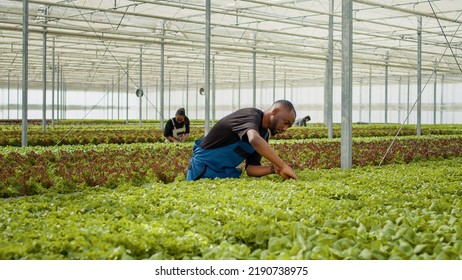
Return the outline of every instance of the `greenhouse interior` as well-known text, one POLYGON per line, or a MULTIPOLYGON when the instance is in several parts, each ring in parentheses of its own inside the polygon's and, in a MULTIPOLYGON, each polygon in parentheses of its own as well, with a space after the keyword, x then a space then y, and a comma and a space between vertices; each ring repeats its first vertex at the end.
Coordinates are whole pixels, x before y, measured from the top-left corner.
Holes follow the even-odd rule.
POLYGON ((290 99, 301 114, 310 114, 313 122, 326 123, 327 110, 332 111, 332 121, 338 123, 341 119, 342 65, 342 21, 351 20, 352 59, 352 122, 417 123, 417 103, 421 103, 421 123, 460 123, 462 119, 461 74, 461 4, 454 0, 426 1, 384 0, 352 0, 351 19, 343 18, 341 1, 320 0, 274 1, 212 1, 209 7, 202 1, 105 1, 95 0, 69 1, 19 1, 5 0, 0 5, 1 20, 0 29, 1 66, 0 78, 2 119, 22 119, 23 65, 28 69, 28 119, 49 119, 169 119, 178 107, 184 107, 191 119, 204 119, 207 111, 212 119, 218 119, 238 108, 249 106, 266 108, 276 99, 290 99), (24 5, 29 2, 27 22, 28 34, 24 38, 24 5), (27 44, 27 65, 24 61, 25 40, 27 44), (144 97, 138 98, 136 93, 141 88, 144 97))
MULTIPOLYGON (((39 263, 40 269, 25 269, 5 260, 391 260, 462 260, 462 247, 462 0, 4 0, 0 2, 0 271, 15 278, 63 279, 54 263, 39 263), (176 130, 169 136, 167 126, 176 130), (299 125, 305 115, 309 121, 299 125)), ((404 274, 394 275, 408 268, 413 277, 424 280, 460 274, 460 262, 412 262, 397 270, 398 262, 389 262, 381 269, 361 263, 361 268, 350 271, 327 265, 322 279, 368 279, 378 272, 387 279, 404 279, 404 274), (357 275, 369 271, 366 278, 357 275)), ((289 267, 308 264, 294 262, 275 272, 307 277, 308 270, 289 267)), ((105 277, 122 280, 123 261, 116 269, 105 269, 105 277)), ((130 268, 129 277, 143 279, 142 271, 130 268)), ((77 269, 75 276, 95 270, 77 269)), ((308 263, 316 271, 322 263, 308 263)), ((228 269, 235 263, 224 263, 228 269)))

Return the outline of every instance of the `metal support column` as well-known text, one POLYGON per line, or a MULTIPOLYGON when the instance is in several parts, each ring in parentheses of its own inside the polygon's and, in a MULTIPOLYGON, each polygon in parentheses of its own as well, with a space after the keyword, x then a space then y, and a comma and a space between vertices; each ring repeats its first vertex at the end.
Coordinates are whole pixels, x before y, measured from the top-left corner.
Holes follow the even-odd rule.
POLYGON ((139 88, 141 92, 140 96, 139 97, 139 127, 142 127, 142 102, 143 92, 142 73, 142 63, 143 57, 142 46, 140 47, 139 64, 139 88))
POLYGON ((129 60, 127 60, 126 67, 126 119, 125 121, 128 126, 129 120, 129 115, 128 117, 129 109, 129 60))
POLYGON ((206 0, 206 14, 205 47, 205 83, 204 87, 205 91, 205 121, 204 134, 207 135, 210 130, 210 53, 211 45, 210 47, 211 41, 211 0, 206 0))
POLYGON ((254 40, 253 57, 253 90, 252 101, 252 105, 255 109, 256 105, 256 89, 257 85, 256 78, 256 32, 254 35, 254 40))
POLYGON ((369 99, 368 114, 369 124, 371 124, 372 120, 371 122, 372 113, 371 115, 372 109, 372 70, 370 67, 369 78, 369 99))
POLYGON ((165 45, 164 41, 165 31, 165 21, 163 21, 162 24, 162 37, 161 41, 160 68, 160 109, 159 113, 160 123, 160 129, 164 129, 164 110, 165 84, 164 86, 165 80, 165 74, 164 70, 165 66, 165 45))
POLYGON ((353 34, 352 13, 352 6, 353 8, 352 0, 343 0, 342 3, 342 82, 341 127, 341 168, 347 169, 352 167, 352 79, 353 81, 352 72, 353 65, 352 60, 353 34))
POLYGON ((329 0, 329 9, 330 13, 329 17, 328 50, 326 64, 325 84, 324 93, 324 121, 328 129, 328 138, 333 139, 333 26, 334 20, 333 16, 334 8, 334 0, 329 0))
POLYGON ((444 93, 444 75, 442 75, 441 82, 441 93, 440 110, 440 124, 443 124, 443 115, 444 99, 443 97, 444 93))
POLYGON ((23 47, 22 56, 22 138, 21 142, 22 147, 27 147, 27 141, 28 134, 27 136, 28 104, 28 38, 29 20, 28 22, 29 14, 29 0, 23 0, 23 26, 22 49, 23 47))
POLYGON ((213 55, 212 60, 212 88, 211 86, 212 92, 211 100, 212 112, 211 121, 212 125, 214 125, 216 120, 216 90, 215 71, 215 55, 213 55))
POLYGON ((170 118, 171 114, 171 97, 172 93, 171 82, 171 74, 169 75, 168 84, 168 118, 170 118))
POLYGON ((399 80, 398 97, 398 123, 401 123, 401 101, 402 89, 401 84, 402 86, 402 78, 400 75, 399 80))
POLYGON ((421 134, 421 102, 422 88, 421 84, 422 74, 422 38, 421 34, 422 30, 422 18, 420 15, 418 18, 418 29, 417 33, 418 37, 418 49, 417 53, 418 59, 417 57, 418 62, 417 71, 417 135, 420 136, 421 134))
POLYGON ((56 117, 57 123, 59 123, 60 115, 60 101, 61 83, 61 68, 59 64, 59 58, 58 56, 57 74, 57 89, 56 98, 57 96, 56 105, 56 117))
POLYGON ((62 74, 62 85, 63 89, 62 90, 63 96, 62 101, 63 99, 63 119, 67 119, 67 86, 65 82, 64 73, 63 71, 62 74))
POLYGON ((19 119, 19 113, 20 109, 23 109, 21 108, 20 107, 20 83, 19 79, 20 81, 20 77, 18 74, 17 78, 16 97, 16 119, 19 119))
POLYGON ((436 121, 437 115, 437 77, 436 64, 435 62, 434 75, 434 84, 433 88, 434 90, 433 111, 433 118, 434 122, 432 123, 436 124, 437 120, 436 121))
POLYGON ((409 124, 410 105, 410 74, 408 74, 408 78, 407 91, 407 105, 406 114, 407 124, 409 124))
POLYGON ((118 70, 118 80, 117 84, 118 86, 118 90, 117 107, 117 119, 120 120, 120 99, 121 91, 120 68, 118 70))
POLYGON ((195 95, 196 97, 195 102, 196 100, 195 105, 196 103, 195 110, 195 116, 197 117, 195 117, 197 121, 199 119, 198 114, 199 94, 200 96, 199 91, 199 86, 196 82, 196 92, 195 90, 196 95, 195 95))
POLYGON ((238 87, 238 109, 242 108, 241 107, 241 71, 239 67, 238 87))
POLYGON ((149 106, 148 102, 149 100, 149 82, 146 82, 144 88, 145 86, 144 95, 145 100, 146 98, 145 107, 145 120, 148 120, 149 106))
POLYGON ((52 82, 52 87, 51 100, 52 98, 51 105, 52 112, 51 117, 51 121, 52 127, 54 127, 55 111, 55 107, 54 109, 55 103, 55 68, 56 70, 55 63, 55 37, 53 38, 52 57, 52 79, 51 84, 52 82))
MULTIPOLYGON (((47 69, 46 65, 47 59, 46 60, 47 44, 47 30, 46 26, 44 27, 43 28, 43 52, 42 79, 42 95, 43 93, 42 100, 42 128, 43 132, 46 132, 46 108, 47 104, 46 101, 46 91, 47 87, 46 84, 47 80, 46 73, 47 69)), ((45 7, 43 11, 45 18, 45 25, 47 22, 48 7, 45 7)))
POLYGON ((111 118, 113 121, 114 117, 114 88, 115 86, 114 81, 114 77, 112 74, 111 79, 111 118))
POLYGON ((385 114, 384 121, 386 125, 388 122, 388 66, 389 56, 388 52, 387 52, 385 60, 385 95, 384 108, 385 114))
POLYGON ((187 65, 186 82, 186 106, 185 104, 186 108, 186 113, 189 114, 189 64, 187 65))
POLYGON ((273 66, 273 104, 276 100, 276 60, 274 57, 273 66))
POLYGON ((8 87, 7 92, 7 119, 10 119, 10 83, 11 73, 11 69, 8 69, 8 74, 7 89, 8 87))
POLYGON ((156 113, 154 117, 155 121, 156 120, 158 119, 158 115, 157 113, 159 109, 159 82, 157 77, 156 80, 156 96, 155 101, 156 106, 155 107, 156 113))
POLYGON ((63 120, 64 118, 64 114, 65 106, 64 108, 65 103, 64 98, 64 83, 63 70, 63 66, 61 66, 60 69, 60 98, 61 102, 60 107, 60 119, 63 120))
POLYGON ((106 120, 109 120, 110 116, 109 109, 110 104, 109 100, 110 96, 109 93, 110 87, 107 81, 106 84, 106 92, 105 96, 106 106, 106 120))
POLYGON ((359 122, 362 122, 362 107, 363 91, 363 80, 361 77, 359 85, 359 104, 358 108, 359 118, 359 122))

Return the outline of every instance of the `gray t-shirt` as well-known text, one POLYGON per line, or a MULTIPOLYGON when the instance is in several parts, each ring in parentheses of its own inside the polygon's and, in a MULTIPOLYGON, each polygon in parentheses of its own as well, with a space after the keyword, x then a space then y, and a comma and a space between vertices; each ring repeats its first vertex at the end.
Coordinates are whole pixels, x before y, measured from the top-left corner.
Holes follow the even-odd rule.
MULTIPOLYGON (((251 129, 258 131, 261 137, 265 139, 268 134, 268 130, 263 128, 262 125, 263 112, 261 110, 254 108, 242 108, 224 117, 215 124, 201 143, 200 146, 205 149, 212 149, 226 146, 234 143, 237 141, 241 140, 248 143, 247 131, 251 129)), ((246 164, 256 165, 260 165, 261 156, 256 152, 246 159, 246 164)))

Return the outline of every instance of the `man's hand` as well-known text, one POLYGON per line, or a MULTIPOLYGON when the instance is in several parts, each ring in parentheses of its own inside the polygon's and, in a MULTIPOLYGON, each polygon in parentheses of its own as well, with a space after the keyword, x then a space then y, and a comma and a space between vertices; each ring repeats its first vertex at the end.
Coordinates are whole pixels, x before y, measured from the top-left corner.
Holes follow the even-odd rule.
POLYGON ((290 166, 286 165, 284 165, 283 168, 280 168, 276 166, 274 167, 275 169, 275 173, 277 174, 285 179, 298 179, 297 175, 295 173, 290 166))
POLYGON ((285 179, 298 179, 292 168, 285 163, 280 158, 266 141, 260 136, 256 130, 251 129, 247 131, 247 135, 250 143, 258 153, 270 161, 275 167, 275 171, 277 174, 285 179))

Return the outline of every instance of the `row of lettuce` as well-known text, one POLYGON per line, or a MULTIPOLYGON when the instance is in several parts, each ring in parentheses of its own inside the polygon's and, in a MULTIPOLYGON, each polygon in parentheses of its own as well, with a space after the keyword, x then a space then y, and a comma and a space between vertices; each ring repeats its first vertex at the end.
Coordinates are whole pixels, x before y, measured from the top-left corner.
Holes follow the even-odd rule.
MULTIPOLYGON (((159 143, 142 143, 121 145, 112 144, 96 145, 75 145, 48 147, 7 147, 2 149, 0 155, 0 197, 10 197, 40 194, 49 192, 60 193, 70 193, 90 187, 114 188, 121 184, 128 183, 136 185, 157 181, 165 183, 184 180, 185 175, 192 152, 192 143, 173 144, 159 143)), ((459 157, 462 155, 462 136, 421 136, 393 138, 389 137, 371 138, 356 138, 353 142, 353 166, 376 166, 381 164, 406 163, 424 160, 459 157)), ((281 157, 286 162, 297 171, 309 169, 329 169, 341 166, 340 139, 319 139, 317 140, 274 140, 270 142, 274 149, 281 157)))
POLYGON ((422 161, 405 165, 391 165, 350 169, 303 170, 299 172, 300 180, 283 180, 276 176, 222 180, 202 180, 194 182, 177 181, 170 184, 152 183, 137 187, 131 184, 122 184, 114 190, 101 189, 87 190, 65 195, 47 194, 0 201, 0 259, 244 259, 406 259, 462 259, 462 157, 433 161, 422 161))
MULTIPOLYGON (((44 132, 42 127, 38 125, 29 127, 27 138, 29 146, 83 145, 88 144, 98 145, 99 144, 120 144, 143 143, 156 143, 165 141, 163 132, 158 123, 148 123, 141 127, 136 124, 130 125, 124 125, 116 123, 111 125, 97 124, 89 125, 61 125, 53 128, 49 128, 44 132)), ((353 127, 353 137, 365 137, 406 136, 416 135, 416 127, 413 125, 400 126, 395 124, 389 124, 365 125, 355 124, 353 127)), ((307 127, 296 127, 289 129, 286 133, 273 137, 276 139, 324 139, 328 138, 328 130, 323 124, 314 124, 307 127)), ((20 126, 4 125, 0 127, 0 146, 21 146, 22 142, 22 132, 20 126)), ((462 125, 424 125, 421 130, 422 135, 462 135, 462 125)), ((203 124, 197 123, 191 127, 189 142, 204 136, 203 124)), ((340 138, 340 126, 336 124, 333 128, 333 138, 340 138)))

